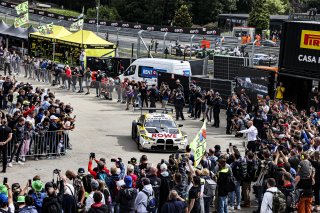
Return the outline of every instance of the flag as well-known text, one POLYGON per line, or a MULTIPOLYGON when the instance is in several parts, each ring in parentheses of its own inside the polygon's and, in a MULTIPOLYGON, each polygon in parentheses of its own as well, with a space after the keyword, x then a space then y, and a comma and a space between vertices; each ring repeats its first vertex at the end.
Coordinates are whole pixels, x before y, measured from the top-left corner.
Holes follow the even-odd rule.
POLYGON ((14 25, 15 28, 23 26, 23 25, 28 23, 29 21, 29 15, 30 14, 26 13, 21 15, 19 16, 21 17, 15 18, 14 25))
POLYGON ((20 4, 15 7, 16 10, 18 15, 26 13, 28 13, 28 7, 29 9, 28 1, 27 1, 25 2, 24 2, 20 4))
POLYGON ((83 28, 84 20, 82 19, 84 18, 80 19, 70 25, 70 31, 75 31, 82 30, 83 28))
POLYGON ((53 32, 53 23, 48 23, 50 24, 42 25, 38 26, 38 30, 40 34, 45 34, 43 35, 48 34, 52 34, 53 32))
POLYGON ((76 20, 73 21, 75 22, 71 24, 70 27, 70 31, 76 31, 81 30, 83 29, 84 21, 84 6, 82 9, 82 13, 78 16, 76 20))
POLYGON ((190 148, 193 150, 194 156, 194 166, 196 167, 200 162, 206 150, 206 120, 205 120, 203 125, 200 130, 197 134, 194 139, 190 144, 190 148))

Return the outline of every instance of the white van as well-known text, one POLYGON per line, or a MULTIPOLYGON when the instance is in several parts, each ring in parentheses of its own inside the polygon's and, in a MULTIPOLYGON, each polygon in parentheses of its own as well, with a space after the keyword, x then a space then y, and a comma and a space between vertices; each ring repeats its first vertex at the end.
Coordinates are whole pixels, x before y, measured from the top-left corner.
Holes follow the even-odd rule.
POLYGON ((176 74, 186 76, 191 76, 191 70, 190 63, 186 61, 182 61, 170 59, 150 58, 141 58, 136 60, 125 70, 123 74, 119 76, 122 82, 123 78, 128 78, 129 80, 142 81, 146 82, 148 86, 149 85, 158 84, 158 72, 162 72, 176 74))

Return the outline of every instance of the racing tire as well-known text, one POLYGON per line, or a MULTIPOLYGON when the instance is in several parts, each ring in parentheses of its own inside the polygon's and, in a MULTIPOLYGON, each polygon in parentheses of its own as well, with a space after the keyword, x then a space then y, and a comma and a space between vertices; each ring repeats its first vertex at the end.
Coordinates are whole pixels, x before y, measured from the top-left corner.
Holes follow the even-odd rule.
POLYGON ((144 149, 140 143, 140 137, 138 137, 136 138, 137 146, 138 150, 142 152, 144 151, 144 149))
POLYGON ((133 122, 132 125, 132 132, 131 133, 132 139, 136 140, 137 136, 137 131, 135 126, 133 122))

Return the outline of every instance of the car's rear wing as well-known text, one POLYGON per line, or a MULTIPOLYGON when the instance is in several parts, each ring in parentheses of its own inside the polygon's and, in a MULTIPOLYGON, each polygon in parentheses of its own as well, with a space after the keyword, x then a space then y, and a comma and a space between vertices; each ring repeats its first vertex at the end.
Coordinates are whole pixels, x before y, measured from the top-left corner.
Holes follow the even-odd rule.
POLYGON ((173 115, 173 108, 145 108, 139 107, 135 107, 134 106, 133 111, 139 111, 140 109, 142 115, 143 110, 144 111, 149 111, 149 113, 158 112, 156 111, 160 112, 159 111, 163 113, 168 114, 168 112, 171 112, 173 115))

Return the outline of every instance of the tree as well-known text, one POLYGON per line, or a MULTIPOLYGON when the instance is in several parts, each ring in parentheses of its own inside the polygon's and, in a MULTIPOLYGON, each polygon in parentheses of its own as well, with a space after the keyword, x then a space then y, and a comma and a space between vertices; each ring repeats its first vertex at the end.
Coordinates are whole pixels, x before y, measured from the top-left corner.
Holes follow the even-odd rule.
POLYGON ((254 3, 252 10, 249 15, 248 26, 257 28, 256 29, 256 33, 260 33, 261 35, 262 30, 265 30, 269 28, 269 24, 270 14, 268 10, 266 8, 268 7, 267 2, 267 0, 255 0, 254 3))
MULTIPOLYGON (((116 9, 113 7, 110 8, 106 6, 100 6, 99 9, 99 19, 102 20, 119 20, 120 17, 116 9)), ((96 18, 97 13, 96 8, 89 8, 87 11, 87 18, 96 18)))
POLYGON ((242 1, 237 1, 237 12, 240 13, 248 13, 252 10, 253 4, 253 0, 240 0, 242 1))
POLYGON ((192 25, 192 18, 188 10, 188 7, 186 5, 182 5, 176 12, 174 18, 173 17, 173 22, 174 26, 179 27, 191 27, 192 25))
POLYGON ((284 2, 281 0, 266 0, 267 6, 268 4, 267 9, 268 9, 270 14, 274 15, 275 14, 284 14, 288 9, 288 5, 284 2))

